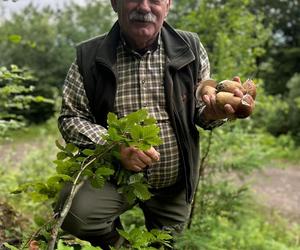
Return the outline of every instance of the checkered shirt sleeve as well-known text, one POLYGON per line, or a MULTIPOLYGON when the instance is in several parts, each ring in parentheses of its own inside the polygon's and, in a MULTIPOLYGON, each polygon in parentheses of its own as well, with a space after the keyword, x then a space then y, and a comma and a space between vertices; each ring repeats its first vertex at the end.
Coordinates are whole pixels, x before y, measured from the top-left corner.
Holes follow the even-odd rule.
MULTIPOLYGON (((206 121, 202 115, 204 110, 206 106, 204 102, 201 100, 197 100, 196 98, 196 106, 197 110, 196 117, 196 123, 201 127, 206 130, 211 130, 222 125, 223 124, 227 121, 227 119, 223 119, 211 121, 206 121)), ((198 82, 200 85, 200 82, 206 79, 210 79, 210 65, 208 56, 206 51, 204 47, 200 41, 200 56, 199 54, 200 62, 200 67, 198 75, 198 82)))
POLYGON ((75 61, 71 66, 67 74, 63 87, 61 112, 58 121, 58 126, 61 133, 64 139, 68 143, 72 143, 78 146, 83 147, 88 147, 94 144, 104 144, 105 140, 101 137, 106 134, 107 130, 103 127, 95 123, 95 118, 91 112, 85 90, 84 91, 83 81, 82 77, 78 70, 78 66, 75 61))

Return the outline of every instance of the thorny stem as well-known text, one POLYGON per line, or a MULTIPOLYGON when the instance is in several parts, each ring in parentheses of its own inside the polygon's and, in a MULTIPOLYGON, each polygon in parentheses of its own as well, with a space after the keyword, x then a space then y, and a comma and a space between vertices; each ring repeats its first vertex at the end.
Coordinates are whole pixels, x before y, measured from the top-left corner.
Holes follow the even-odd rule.
POLYGON ((201 158, 199 170, 199 179, 196 187, 195 192, 194 198, 191 207, 191 211, 189 220, 187 228, 190 229, 192 224, 193 219, 194 217, 195 207, 197 203, 197 194, 199 183, 203 181, 205 176, 205 169, 206 167, 205 162, 209 154, 212 141, 213 130, 210 130, 209 134, 208 143, 204 156, 201 158))
POLYGON ((51 231, 51 238, 48 244, 48 246, 47 250, 54 250, 57 239, 58 233, 61 226, 71 207, 74 198, 77 193, 84 183, 85 179, 84 179, 80 181, 80 178, 85 169, 88 167, 98 159, 105 155, 107 153, 114 148, 117 143, 112 143, 107 149, 100 154, 95 156, 88 157, 82 162, 80 171, 78 173, 72 185, 72 187, 69 195, 57 220, 51 231))

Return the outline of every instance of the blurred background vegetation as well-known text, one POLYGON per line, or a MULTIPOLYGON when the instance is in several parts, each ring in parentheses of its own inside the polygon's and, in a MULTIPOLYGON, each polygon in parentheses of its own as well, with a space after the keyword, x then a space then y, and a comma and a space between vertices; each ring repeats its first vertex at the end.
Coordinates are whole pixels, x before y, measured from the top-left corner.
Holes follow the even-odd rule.
MULTIPOLYGON (((294 165, 299 172, 300 120, 300 30, 299 0, 173 0, 173 5, 168 21, 173 27, 196 32, 207 50, 211 63, 212 77, 219 81, 239 75, 243 81, 250 77, 257 83, 258 93, 256 108, 252 117, 245 120, 237 120, 217 129, 211 134, 200 129, 202 156, 206 153, 209 146, 209 153, 203 164, 204 171, 201 177, 192 225, 177 243, 178 249, 282 250, 300 249, 300 231, 299 220, 295 222, 278 214, 275 210, 261 206, 255 199, 246 180, 253 172, 270 167, 287 167, 294 165)), ((41 216, 51 212, 49 207, 38 205, 23 197, 10 196, 9 192, 25 181, 44 178, 53 172, 53 162, 56 152, 54 141, 59 137, 56 125, 56 118, 59 111, 61 88, 68 68, 75 57, 75 47, 77 43, 108 31, 116 18, 111 9, 109 1, 97 0, 87 0, 83 6, 73 1, 60 8, 41 7, 31 4, 10 16, 0 18, 0 218, 0 242, 8 241, 16 245, 36 228, 41 216)), ((127 229, 143 225, 140 212, 137 208, 125 215, 123 220, 127 229)), ((0 8, 4 8, 4 4, 0 2, 0 8)))

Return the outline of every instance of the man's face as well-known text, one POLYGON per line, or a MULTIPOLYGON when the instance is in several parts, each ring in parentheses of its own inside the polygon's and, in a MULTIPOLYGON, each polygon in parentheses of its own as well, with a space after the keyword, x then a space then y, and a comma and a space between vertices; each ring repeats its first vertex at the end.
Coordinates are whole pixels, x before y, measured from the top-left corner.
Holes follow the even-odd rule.
POLYGON ((122 32, 128 41, 134 48, 141 49, 149 45, 154 41, 162 26, 164 20, 168 13, 170 6, 172 0, 110 0, 114 10, 118 13, 118 19, 122 32))

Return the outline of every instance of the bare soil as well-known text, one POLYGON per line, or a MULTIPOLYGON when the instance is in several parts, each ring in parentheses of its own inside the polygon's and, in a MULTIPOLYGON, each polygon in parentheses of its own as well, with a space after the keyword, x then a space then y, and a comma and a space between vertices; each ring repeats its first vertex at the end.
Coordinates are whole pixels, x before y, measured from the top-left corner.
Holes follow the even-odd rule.
POLYGON ((257 199, 259 203, 264 205, 268 208, 272 210, 277 211, 292 222, 296 221, 300 223, 300 166, 289 166, 284 168, 280 168, 268 167, 261 170, 257 171, 250 177, 251 185, 253 191, 256 195, 257 199))

